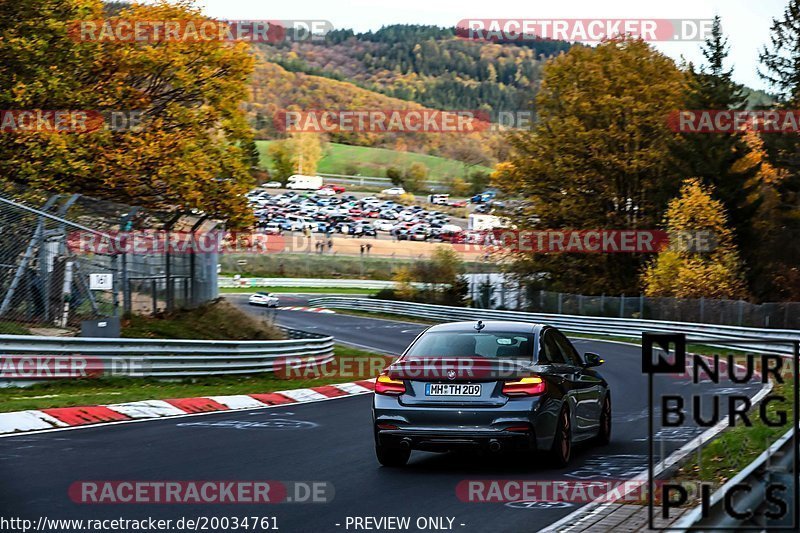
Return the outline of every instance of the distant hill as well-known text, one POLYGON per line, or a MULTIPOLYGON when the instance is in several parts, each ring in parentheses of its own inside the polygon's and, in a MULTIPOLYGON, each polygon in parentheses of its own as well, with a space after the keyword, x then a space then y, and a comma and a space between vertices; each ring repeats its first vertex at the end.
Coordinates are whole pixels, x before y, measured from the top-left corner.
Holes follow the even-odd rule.
POLYGON ((325 42, 284 43, 277 45, 261 45, 265 58, 282 66, 290 71, 316 75, 349 82, 379 93, 436 109, 515 110, 529 108, 538 83, 543 60, 569 49, 572 45, 563 41, 536 41, 521 45, 474 41, 455 37, 455 28, 415 25, 390 25, 377 31, 357 34, 350 30, 337 30, 328 34, 325 42))
MULTIPOLYGON (((267 61, 260 55, 251 86, 251 97, 245 107, 259 139, 279 139, 284 135, 275 124, 276 113, 283 110, 336 110, 340 109, 389 110, 425 109, 419 104, 391 97, 344 82, 323 77, 288 71, 279 65, 267 61)), ((379 147, 393 150, 440 156, 451 159, 490 166, 503 157, 503 152, 507 148, 499 133, 486 131, 478 133, 384 133, 344 132, 327 134, 331 142, 360 146, 379 147)))

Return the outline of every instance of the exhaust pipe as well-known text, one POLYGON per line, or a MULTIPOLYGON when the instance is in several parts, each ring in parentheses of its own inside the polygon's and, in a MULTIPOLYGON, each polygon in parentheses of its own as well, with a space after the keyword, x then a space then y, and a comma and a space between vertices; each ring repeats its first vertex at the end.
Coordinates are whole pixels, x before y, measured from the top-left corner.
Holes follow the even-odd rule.
POLYGON ((496 453, 500 451, 502 446, 500 442, 494 439, 492 439, 489 443, 489 450, 494 453, 496 453))
POLYGON ((411 447, 411 440, 407 438, 405 438, 401 440, 399 444, 400 448, 404 449, 405 450, 409 450, 411 447))

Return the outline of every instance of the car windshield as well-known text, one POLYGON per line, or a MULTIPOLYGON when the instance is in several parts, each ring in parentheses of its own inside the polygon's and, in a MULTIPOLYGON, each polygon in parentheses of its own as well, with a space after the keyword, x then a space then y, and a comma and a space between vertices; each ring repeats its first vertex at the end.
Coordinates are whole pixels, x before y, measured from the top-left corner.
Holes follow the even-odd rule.
POLYGON ((501 359, 532 360, 534 339, 533 335, 519 332, 495 332, 491 333, 435 331, 425 334, 414 344, 406 355, 406 358, 471 357, 480 357, 492 359, 501 359))

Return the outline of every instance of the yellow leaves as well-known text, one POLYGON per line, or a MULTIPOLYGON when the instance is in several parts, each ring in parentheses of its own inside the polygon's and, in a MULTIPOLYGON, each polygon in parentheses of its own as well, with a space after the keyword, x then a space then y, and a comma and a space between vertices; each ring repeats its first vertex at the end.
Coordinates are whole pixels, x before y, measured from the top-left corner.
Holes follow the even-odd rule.
POLYGON ((715 237, 717 246, 710 252, 696 252, 671 248, 661 253, 642 273, 641 282, 647 296, 666 296, 682 298, 743 298, 746 294, 746 287, 743 278, 741 265, 731 232, 727 227, 727 220, 722 203, 712 197, 713 189, 704 187, 697 178, 685 180, 679 196, 670 202, 665 217, 667 232, 673 237, 683 232, 711 232, 715 237))

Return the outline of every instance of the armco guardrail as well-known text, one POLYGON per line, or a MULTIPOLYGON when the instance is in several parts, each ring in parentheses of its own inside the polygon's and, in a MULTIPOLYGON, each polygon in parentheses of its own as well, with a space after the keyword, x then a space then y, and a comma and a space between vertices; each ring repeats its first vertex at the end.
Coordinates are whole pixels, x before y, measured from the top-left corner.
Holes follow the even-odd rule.
MULTIPOLYGON (((393 288, 398 284, 393 281, 371 280, 347 279, 303 278, 243 278, 235 279, 231 277, 219 277, 218 282, 220 288, 277 287, 306 288, 345 288, 376 289, 393 288)), ((414 282, 412 285, 421 288, 427 284, 414 282)))
POLYGON ((705 344, 715 347, 743 349, 773 354, 792 355, 794 347, 790 343, 800 341, 800 331, 751 328, 693 323, 656 321, 648 320, 533 313, 444 306, 408 302, 388 301, 365 298, 331 297, 312 298, 310 305, 324 307, 388 313, 429 319, 435 321, 474 320, 513 320, 551 324, 565 331, 597 335, 638 337, 643 332, 681 332, 693 336, 692 342, 697 342, 705 338, 714 339, 705 344), (756 342, 738 342, 749 339, 756 342), (758 343, 769 340, 771 343, 758 343), (723 341, 731 338, 731 342, 723 341))
POLYGON ((286 357, 302 357, 308 362, 326 363, 333 358, 334 338, 290 329, 289 337, 303 337, 284 340, 246 341, 135 339, 84 338, 0 335, 0 358, 6 359, 0 379, 0 383, 35 381, 48 376, 40 374, 51 364, 56 364, 54 359, 50 362, 45 361, 49 357, 64 356, 81 360, 96 372, 105 375, 119 375, 139 377, 174 378, 198 376, 247 374, 273 371, 277 362, 286 357))
POLYGON ((736 530, 738 528, 774 527, 791 528, 791 512, 782 518, 769 522, 767 516, 761 510, 765 505, 774 506, 766 501, 767 490, 771 483, 782 485, 788 489, 782 495, 790 500, 796 489, 797 481, 793 475, 794 441, 797 433, 793 427, 744 469, 728 481, 710 497, 708 514, 703 518, 701 506, 696 508, 671 527, 685 530, 690 528, 701 531, 705 528, 736 530), (736 509, 754 511, 747 519, 732 517, 726 509, 725 495, 734 487, 741 484, 748 486, 750 491, 739 491, 734 501, 736 509))

